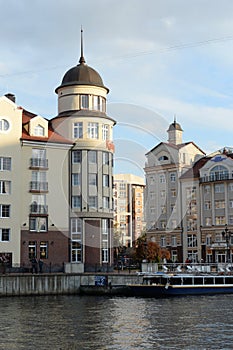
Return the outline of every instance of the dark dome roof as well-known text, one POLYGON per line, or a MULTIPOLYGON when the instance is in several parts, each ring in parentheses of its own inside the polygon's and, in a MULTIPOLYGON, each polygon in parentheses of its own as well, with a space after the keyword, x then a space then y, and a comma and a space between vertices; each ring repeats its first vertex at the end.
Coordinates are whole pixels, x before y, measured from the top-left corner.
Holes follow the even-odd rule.
POLYGON ((77 85, 91 85, 105 88, 108 92, 110 90, 106 87, 105 87, 102 79, 98 72, 89 66, 84 62, 80 59, 81 63, 74 67, 73 67, 66 72, 62 80, 62 82, 60 86, 56 89, 56 93, 59 88, 60 88, 64 86, 77 85))
POLYGON ((171 124, 170 125, 168 131, 176 130, 183 131, 180 125, 180 124, 175 121, 171 124))
POLYGON ((100 86, 104 86, 102 79, 97 71, 85 64, 80 64, 68 70, 65 74, 62 81, 62 85, 77 83, 78 84, 82 83, 100 86))

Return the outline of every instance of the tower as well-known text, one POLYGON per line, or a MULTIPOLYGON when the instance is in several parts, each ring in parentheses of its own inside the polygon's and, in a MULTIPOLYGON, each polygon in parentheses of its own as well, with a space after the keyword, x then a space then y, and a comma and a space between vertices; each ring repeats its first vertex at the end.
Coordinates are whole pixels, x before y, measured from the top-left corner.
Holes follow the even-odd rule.
POLYGON ((174 122, 171 124, 170 125, 168 131, 168 142, 176 145, 181 144, 182 144, 182 137, 183 131, 179 123, 176 122, 176 118, 174 118, 174 122))
POLYGON ((58 96, 58 116, 52 120, 52 126, 59 134, 73 141, 73 146, 70 152, 69 169, 69 210, 70 254, 71 269, 77 271, 91 271, 96 270, 103 271, 113 266, 113 239, 112 235, 113 209, 112 192, 113 184, 113 155, 114 151, 113 136, 113 128, 115 121, 106 114, 107 95, 110 90, 105 86, 101 77, 97 71, 87 65, 83 53, 83 32, 81 29, 81 53, 78 65, 74 66, 66 72, 60 85, 55 90, 58 96))

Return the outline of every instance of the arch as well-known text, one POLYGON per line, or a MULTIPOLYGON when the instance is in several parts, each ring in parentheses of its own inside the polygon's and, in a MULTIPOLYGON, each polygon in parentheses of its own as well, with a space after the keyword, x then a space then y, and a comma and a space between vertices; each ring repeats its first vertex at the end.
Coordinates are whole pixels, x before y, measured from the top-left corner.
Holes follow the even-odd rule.
POLYGON ((210 179, 214 181, 217 180, 224 180, 229 179, 229 173, 228 169, 225 166, 219 165, 215 166, 210 170, 210 179))

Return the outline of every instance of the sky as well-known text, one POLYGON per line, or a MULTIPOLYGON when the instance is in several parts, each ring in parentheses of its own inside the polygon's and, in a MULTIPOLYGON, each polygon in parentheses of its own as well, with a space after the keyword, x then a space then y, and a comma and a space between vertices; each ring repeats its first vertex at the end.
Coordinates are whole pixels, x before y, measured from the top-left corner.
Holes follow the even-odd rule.
POLYGON ((28 110, 49 119, 57 116, 57 96, 54 89, 59 86, 66 71, 77 64, 80 56, 80 27, 84 32, 84 54, 87 64, 98 71, 110 91, 108 95, 107 114, 118 122, 114 128, 115 158, 115 173, 130 173, 140 176, 144 176, 146 153, 162 141, 167 142, 167 129, 174 119, 183 127, 183 142, 192 141, 208 154, 224 147, 233 147, 233 0, 227 0, 97 0, 0 0, 0 96, 9 92, 16 94, 16 103, 28 110))

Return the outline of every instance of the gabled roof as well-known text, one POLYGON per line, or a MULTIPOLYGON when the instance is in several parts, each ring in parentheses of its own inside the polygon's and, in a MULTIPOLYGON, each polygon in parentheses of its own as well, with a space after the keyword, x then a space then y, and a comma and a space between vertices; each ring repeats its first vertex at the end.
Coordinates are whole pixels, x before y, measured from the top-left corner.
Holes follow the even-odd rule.
POLYGON ((48 137, 36 136, 32 136, 30 135, 25 127, 30 121, 33 118, 37 116, 37 115, 26 110, 22 108, 22 135, 21 140, 23 140, 43 142, 60 143, 65 144, 71 144, 72 146, 73 142, 72 141, 65 138, 55 131, 54 130, 51 125, 50 121, 45 118, 44 119, 48 121, 48 137))
POLYGON ((193 167, 188 170, 183 174, 180 177, 181 181, 183 179, 190 179, 199 178, 199 170, 212 158, 208 157, 204 157, 202 158, 201 158, 197 161, 194 163, 193 167))
POLYGON ((191 142, 187 142, 180 144, 177 145, 172 143, 166 142, 161 142, 145 154, 147 155, 152 152, 156 149, 160 147, 162 145, 167 146, 165 147, 170 148, 168 147, 179 150, 184 147, 190 144, 191 144, 195 147, 201 152, 202 152, 204 156, 205 154, 205 152, 200 149, 192 140, 191 142))

